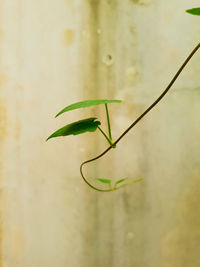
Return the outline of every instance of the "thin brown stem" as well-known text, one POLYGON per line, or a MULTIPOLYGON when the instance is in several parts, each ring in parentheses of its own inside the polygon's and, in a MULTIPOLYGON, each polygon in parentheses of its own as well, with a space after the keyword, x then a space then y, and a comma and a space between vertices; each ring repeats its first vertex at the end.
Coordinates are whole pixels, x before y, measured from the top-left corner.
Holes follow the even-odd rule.
POLYGON ((134 127, 140 120, 156 106, 167 93, 170 89, 176 80, 183 70, 190 60, 200 47, 200 42, 192 51, 186 59, 173 78, 167 87, 163 92, 147 109, 130 125, 121 135, 113 144, 113 145, 109 147, 103 152, 97 156, 89 160, 83 162, 80 166, 80 172, 83 179, 90 187, 98 191, 103 192, 108 192, 113 191, 118 189, 119 188, 113 189, 109 189, 105 190, 97 188, 88 182, 83 173, 83 166, 86 164, 96 160, 102 157, 103 156, 114 146, 134 127))

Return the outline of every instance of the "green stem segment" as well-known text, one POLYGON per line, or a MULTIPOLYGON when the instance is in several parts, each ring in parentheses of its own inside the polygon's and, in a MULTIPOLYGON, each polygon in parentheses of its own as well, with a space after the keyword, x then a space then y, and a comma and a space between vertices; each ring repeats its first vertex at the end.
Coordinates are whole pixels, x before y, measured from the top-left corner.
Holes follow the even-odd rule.
POLYGON ((114 149, 116 147, 114 146, 113 145, 112 139, 111 141, 110 139, 102 129, 98 126, 98 128, 103 135, 106 139, 110 145, 111 147, 112 145, 114 149))
POLYGON ((113 142, 112 137, 111 128, 109 115, 108 106, 106 102, 105 106, 106 112, 107 122, 108 128, 108 132, 109 136, 107 136, 105 132, 98 126, 98 128, 103 135, 106 139, 110 145, 111 146, 114 148, 117 146, 112 144, 115 142, 113 142))
POLYGON ((112 145, 112 142, 111 141, 104 131, 98 126, 98 128, 100 131, 104 136, 110 145, 112 145))
POLYGON ((108 130, 109 135, 109 139, 112 141, 111 127, 110 122, 109 114, 108 110, 108 106, 109 105, 105 104, 106 114, 107 118, 108 130))

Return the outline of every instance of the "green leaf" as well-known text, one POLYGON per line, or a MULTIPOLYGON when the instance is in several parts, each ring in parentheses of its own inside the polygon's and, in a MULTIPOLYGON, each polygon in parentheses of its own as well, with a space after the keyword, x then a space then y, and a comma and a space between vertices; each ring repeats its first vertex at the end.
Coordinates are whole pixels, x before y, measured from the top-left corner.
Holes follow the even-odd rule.
POLYGON ((61 128, 55 132, 46 139, 46 141, 50 139, 51 138, 61 136, 76 135, 81 134, 87 132, 93 132, 97 130, 98 125, 101 125, 100 121, 94 121, 97 119, 92 117, 93 118, 90 118, 78 121, 75 122, 67 125, 61 128))
POLYGON ((140 178, 135 180, 131 180, 125 183, 124 183, 121 185, 117 187, 117 183, 118 181, 118 184, 122 182, 127 179, 129 178, 124 178, 126 179, 122 179, 118 180, 115 184, 114 190, 115 188, 115 190, 125 186, 131 185, 138 182, 140 182, 144 179, 140 178))
POLYGON ((109 184, 111 183, 111 180, 107 179, 95 178, 102 183, 109 184))
POLYGON ((63 113, 71 110, 75 110, 76 109, 89 107, 101 104, 114 103, 119 103, 122 101, 120 100, 85 100, 87 101, 83 101, 72 104, 66 107, 59 112, 55 117, 57 117, 63 113))
POLYGON ((127 178, 123 178, 123 179, 118 180, 115 182, 115 186, 120 183, 125 182, 123 181, 127 180, 127 178))
POLYGON ((186 10, 186 12, 193 15, 197 15, 200 16, 200 8, 192 8, 194 9, 190 9, 186 10))

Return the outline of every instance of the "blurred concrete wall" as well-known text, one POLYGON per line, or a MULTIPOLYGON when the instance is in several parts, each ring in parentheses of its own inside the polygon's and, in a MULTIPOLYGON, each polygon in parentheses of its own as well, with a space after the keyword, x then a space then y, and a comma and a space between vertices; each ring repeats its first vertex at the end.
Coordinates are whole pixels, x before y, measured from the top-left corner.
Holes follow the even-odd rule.
POLYGON ((79 168, 80 162, 101 153, 107 146, 100 134, 89 133, 81 136, 53 139, 46 143, 45 138, 55 130, 65 124, 95 114, 105 123, 104 110, 102 106, 68 113, 57 119, 52 117, 65 106, 82 99, 111 98, 124 100, 122 104, 109 105, 112 116, 113 135, 117 138, 148 105, 160 94, 188 54, 199 41, 199 18, 186 15, 183 10, 196 5, 196 1, 178 0, 169 1, 161 0, 26 0, 1 0, 0 5, 0 206, 1 210, 0 227, 0 267, 153 267, 200 267, 200 259, 200 103, 199 52, 192 60, 165 99, 131 132, 119 143, 118 147, 100 160, 88 166, 88 172, 98 177, 117 179, 128 176, 132 179, 143 177, 142 182, 112 193, 102 194, 92 190, 80 179, 79 168))

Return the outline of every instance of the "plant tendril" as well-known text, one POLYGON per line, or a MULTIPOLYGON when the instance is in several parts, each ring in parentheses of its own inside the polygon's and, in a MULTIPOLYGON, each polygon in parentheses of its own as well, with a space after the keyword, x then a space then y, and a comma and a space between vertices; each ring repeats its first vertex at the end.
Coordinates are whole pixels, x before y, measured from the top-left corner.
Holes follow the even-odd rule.
POLYGON ((147 109, 130 125, 121 135, 118 139, 103 152, 97 156, 89 160, 82 162, 82 164, 80 166, 80 172, 82 177, 86 184, 96 191, 105 192, 109 192, 113 191, 118 190, 118 189, 130 184, 131 183, 137 182, 141 180, 142 179, 135 180, 131 182, 124 184, 120 186, 109 189, 100 189, 94 186, 88 182, 83 173, 83 166, 100 158, 103 156, 125 136, 140 120, 156 106, 167 93, 170 89, 176 80, 183 70, 190 60, 200 47, 200 43, 198 43, 198 44, 192 51, 186 59, 173 78, 167 87, 163 92, 147 109))

